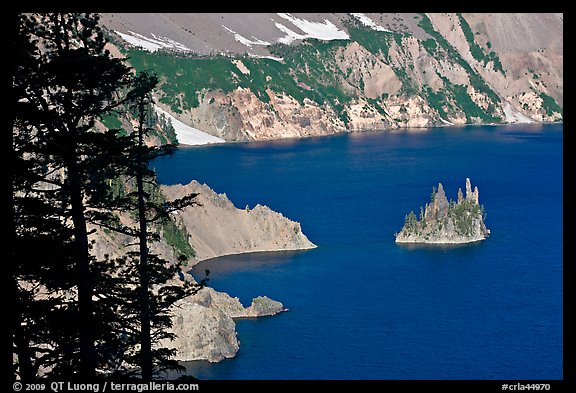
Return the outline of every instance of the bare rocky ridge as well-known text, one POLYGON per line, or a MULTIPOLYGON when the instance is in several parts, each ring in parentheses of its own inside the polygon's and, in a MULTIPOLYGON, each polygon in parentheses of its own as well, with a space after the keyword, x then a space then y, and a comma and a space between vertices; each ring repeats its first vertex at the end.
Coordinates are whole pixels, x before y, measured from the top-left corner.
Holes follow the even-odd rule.
MULTIPOLYGON (((190 193, 199 193, 197 200, 201 206, 190 206, 177 213, 175 217, 188 235, 188 240, 195 250, 196 255, 192 264, 203 260, 225 255, 249 252, 310 249, 316 247, 302 232, 300 224, 289 219, 265 206, 257 205, 252 209, 237 209, 225 194, 218 194, 204 184, 193 181, 187 185, 161 186, 161 190, 168 200, 176 199, 190 193)), ((233 318, 251 318, 275 315, 286 310, 282 304, 265 296, 256 297, 248 307, 244 307, 238 299, 210 288, 204 288, 196 294, 180 301, 174 306, 173 330, 177 338, 171 342, 164 342, 165 347, 177 348, 176 359, 184 361, 195 360, 206 360, 217 362, 234 356, 239 348, 233 318)))
MULTIPOLYGON (((540 94, 542 92, 554 98, 561 107, 563 103, 563 35, 562 31, 563 19, 562 14, 481 14, 467 13, 463 15, 475 35, 473 40, 486 52, 495 51, 498 55, 505 73, 498 72, 492 62, 485 64, 472 56, 469 44, 466 40, 461 23, 454 14, 429 14, 436 29, 448 39, 462 56, 514 110, 538 122, 561 120, 561 115, 547 115, 541 111, 542 105, 540 94)), ((514 119, 506 116, 507 121, 515 123, 514 119)))
POLYGON ((289 36, 291 31, 294 35, 306 36, 306 26, 300 24, 299 20, 307 21, 312 29, 328 25, 326 21, 334 26, 334 31, 339 30, 344 31, 342 24, 342 17, 336 14, 300 13, 289 14, 261 13, 102 13, 102 20, 103 24, 116 31, 134 35, 141 35, 150 39, 162 40, 164 38, 175 41, 187 50, 202 54, 233 53, 249 53, 255 56, 271 56, 266 46, 289 36))
POLYGON ((456 244, 468 243, 483 240, 491 233, 484 223, 484 208, 479 203, 479 192, 477 187, 472 190, 469 177, 466 181, 466 195, 459 188, 457 201, 448 201, 441 183, 438 184, 437 190, 433 189, 432 199, 421 213, 419 221, 413 211, 407 215, 404 226, 396 236, 396 243, 456 244))
POLYGON ((172 331, 176 336, 176 340, 163 342, 164 347, 178 349, 175 359, 180 361, 205 360, 212 362, 218 362, 224 359, 234 357, 240 347, 235 328, 234 318, 252 318, 275 315, 280 312, 286 311, 282 303, 260 296, 254 299, 249 307, 244 307, 237 298, 232 298, 227 294, 207 287, 202 289, 196 294, 182 300, 175 304, 174 309, 175 313, 172 331))
POLYGON ((193 192, 200 193, 196 200, 202 205, 188 207, 175 214, 175 218, 180 222, 187 233, 190 243, 196 251, 196 262, 220 256, 250 252, 296 250, 312 249, 316 247, 302 232, 300 224, 289 219, 265 206, 259 204, 252 208, 237 209, 225 194, 218 194, 206 185, 193 181, 186 185, 161 186, 161 190, 168 200, 172 200, 193 192))
MULTIPOLYGON (((190 262, 190 266, 202 260, 220 256, 247 252, 307 249, 316 247, 302 232, 300 224, 289 219, 265 206, 258 205, 251 209, 237 209, 224 194, 217 194, 207 186, 193 181, 187 185, 161 186, 162 191, 169 200, 177 198, 189 193, 198 192, 197 198, 201 205, 186 208, 179 212, 175 216, 196 252, 196 257, 190 262)), ((234 318, 254 318, 273 315, 287 310, 282 303, 263 296, 256 297, 248 307, 243 306, 238 298, 234 298, 225 293, 206 287, 194 295, 186 297, 175 304, 173 308, 173 326, 172 331, 176 336, 175 341, 164 341, 161 346, 177 349, 176 360, 186 361, 193 360, 205 360, 216 362, 235 356, 240 346, 235 328, 234 318)), ((103 230, 95 227, 93 250, 95 256, 99 259, 120 257, 128 249, 137 247, 132 237, 103 230)), ((162 237, 160 241, 150 243, 151 251, 170 261, 176 261, 177 253, 162 237)), ((128 215, 121 215, 119 220, 127 225, 133 225, 133 219, 128 215)), ((190 275, 184 274, 186 280, 195 281, 190 275)), ((174 277, 172 284, 183 282, 174 277)))

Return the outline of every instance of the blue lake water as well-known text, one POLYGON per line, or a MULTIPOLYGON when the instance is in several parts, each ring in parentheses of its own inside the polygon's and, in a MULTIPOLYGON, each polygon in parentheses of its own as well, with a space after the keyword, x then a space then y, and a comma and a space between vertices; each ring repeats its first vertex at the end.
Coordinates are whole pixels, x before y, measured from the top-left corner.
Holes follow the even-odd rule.
POLYGON ((174 156, 154 163, 161 184, 187 183, 194 178, 227 195, 238 208, 262 203, 302 224, 302 230, 319 248, 309 251, 252 254, 219 258, 198 265, 199 270, 211 269, 211 286, 237 297, 247 306, 253 297, 264 295, 284 303, 291 311, 272 317, 236 322, 241 347, 236 357, 219 363, 186 362, 189 373, 203 379, 562 379, 563 216, 563 130, 561 125, 527 126, 476 126, 407 131, 358 133, 310 139, 180 148, 174 156), (395 244, 393 234, 401 229, 405 216, 411 209, 416 212, 429 201, 432 187, 442 182, 448 198, 456 199, 458 187, 464 189, 466 176, 479 188, 480 201, 487 213, 486 224, 493 234, 483 242, 457 247, 408 247, 395 244))

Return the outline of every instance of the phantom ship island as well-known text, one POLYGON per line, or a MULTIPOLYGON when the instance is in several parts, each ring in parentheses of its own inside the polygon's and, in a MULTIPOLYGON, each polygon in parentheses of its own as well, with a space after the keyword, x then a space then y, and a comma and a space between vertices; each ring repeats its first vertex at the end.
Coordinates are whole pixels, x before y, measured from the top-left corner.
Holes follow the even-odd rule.
POLYGON ((396 243, 456 244, 463 244, 483 240, 490 235, 490 230, 486 228, 484 221, 485 217, 484 207, 478 203, 478 190, 476 186, 472 192, 470 179, 466 178, 466 195, 464 196, 461 189, 458 190, 457 202, 447 200, 442 184, 439 182, 437 190, 433 187, 431 202, 425 205, 425 209, 420 208, 420 217, 418 220, 413 210, 406 216, 404 226, 396 235, 396 243))

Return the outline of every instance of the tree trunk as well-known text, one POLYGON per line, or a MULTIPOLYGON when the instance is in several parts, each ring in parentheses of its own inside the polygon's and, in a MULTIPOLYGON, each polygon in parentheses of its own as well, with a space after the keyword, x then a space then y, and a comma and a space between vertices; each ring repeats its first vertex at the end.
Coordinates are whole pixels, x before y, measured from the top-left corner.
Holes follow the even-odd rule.
POLYGON ((94 330, 93 302, 92 299, 94 284, 90 272, 90 260, 88 236, 86 220, 84 212, 83 196, 80 178, 77 167, 76 160, 71 160, 68 166, 68 172, 70 191, 70 200, 74 230, 74 236, 77 254, 76 266, 77 272, 78 302, 78 321, 80 356, 80 377, 90 379, 96 377, 96 360, 94 330))
POLYGON ((35 372, 32 365, 32 356, 28 339, 27 339, 23 328, 21 324, 23 320, 22 303, 15 279, 12 284, 12 291, 16 300, 16 304, 13 308, 13 324, 14 334, 13 338, 15 346, 15 351, 18 358, 18 369, 20 377, 22 381, 32 381, 35 377, 35 372))
POLYGON ((143 380, 152 380, 153 374, 153 367, 151 335, 150 296, 149 291, 150 281, 148 267, 147 226, 145 199, 145 194, 143 184, 143 162, 141 150, 144 145, 143 137, 145 117, 144 100, 142 96, 139 103, 139 133, 138 138, 137 170, 136 174, 138 201, 140 262, 138 266, 140 283, 139 293, 140 301, 140 320, 141 328, 140 332, 141 354, 141 375, 143 380))

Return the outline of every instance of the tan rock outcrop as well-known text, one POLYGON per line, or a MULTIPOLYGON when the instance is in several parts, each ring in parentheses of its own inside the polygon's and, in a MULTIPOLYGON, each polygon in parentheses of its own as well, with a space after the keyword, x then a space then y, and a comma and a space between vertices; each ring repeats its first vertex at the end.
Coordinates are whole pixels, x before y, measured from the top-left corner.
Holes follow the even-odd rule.
POLYGON ((224 359, 234 357, 239 349, 240 345, 235 328, 234 318, 254 318, 275 315, 286 310, 281 302, 272 300, 265 296, 261 296, 254 298, 251 305, 245 308, 240 302, 238 298, 233 298, 226 293, 217 291, 212 288, 205 287, 195 294, 179 301, 173 307, 173 326, 171 331, 177 337, 172 341, 165 340, 161 345, 168 348, 173 348, 177 350, 176 360, 184 361, 199 360, 207 360, 211 362, 218 362, 224 359))
MULTIPOLYGON (((191 264, 206 259, 224 255, 258 251, 269 251, 307 249, 316 247, 302 232, 300 224, 291 220, 265 206, 258 205, 251 209, 237 209, 224 194, 217 194, 206 185, 194 181, 187 185, 160 186, 169 201, 194 192, 199 192, 198 200, 202 205, 186 208, 174 215, 197 253, 191 264)), ((282 304, 265 296, 256 297, 248 307, 244 307, 238 298, 234 298, 225 293, 206 286, 195 294, 180 300, 172 308, 172 332, 175 336, 175 341, 165 340, 159 345, 177 350, 176 361, 203 360, 215 362, 235 356, 240 346, 235 327, 234 318, 252 318, 275 315, 286 310, 282 304)), ((132 237, 94 227, 93 242, 93 253, 99 259, 120 257, 130 250, 137 250, 137 245, 132 237)), ((149 244, 151 251, 170 261, 177 261, 177 255, 164 238, 149 244)), ((135 226, 134 218, 127 214, 121 214, 118 219, 125 225, 135 226)), ((177 285, 183 282, 174 277, 169 284, 177 285)), ((186 280, 195 282, 190 275, 184 274, 186 280)))
POLYGON ((176 337, 174 341, 163 341, 162 346, 168 348, 175 348, 177 352, 175 359, 180 361, 199 360, 207 360, 211 362, 216 362, 235 356, 239 348, 239 344, 233 319, 219 308, 213 307, 206 307, 186 297, 175 304, 175 313, 172 330, 176 337))
POLYGON ((196 262, 220 256, 252 252, 312 249, 316 247, 302 232, 301 225, 272 210, 268 206, 257 205, 253 208, 237 209, 225 194, 218 194, 206 185, 193 181, 184 186, 179 184, 170 186, 164 186, 160 188, 169 201, 191 193, 199 193, 197 200, 201 206, 190 206, 175 214, 175 218, 179 221, 187 233, 189 242, 196 251, 196 262))

